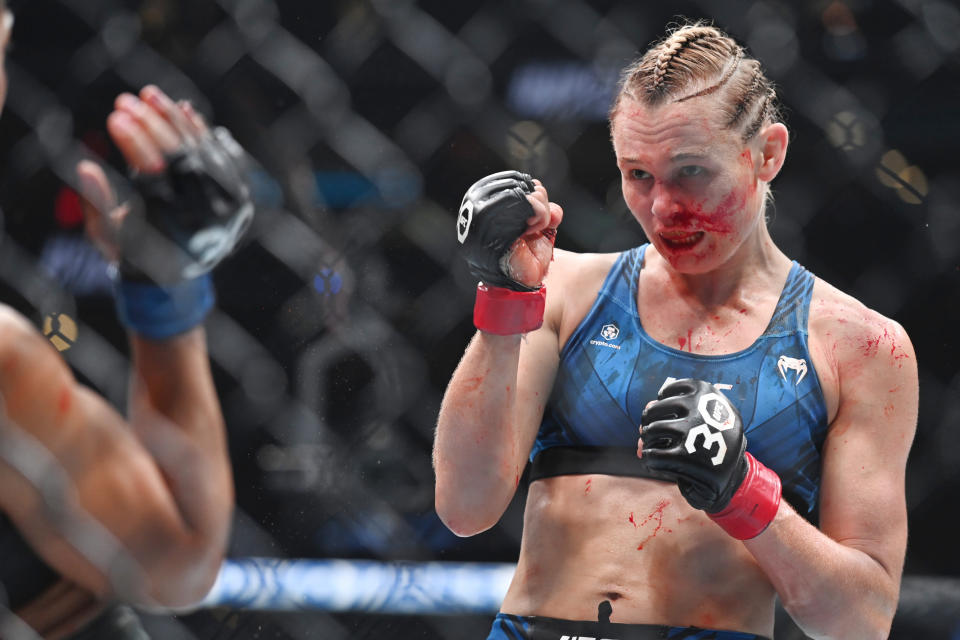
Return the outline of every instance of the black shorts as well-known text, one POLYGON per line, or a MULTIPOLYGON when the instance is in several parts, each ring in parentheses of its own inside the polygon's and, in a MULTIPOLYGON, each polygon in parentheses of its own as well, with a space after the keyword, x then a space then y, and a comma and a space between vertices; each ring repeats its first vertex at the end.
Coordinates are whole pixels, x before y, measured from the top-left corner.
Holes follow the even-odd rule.
POLYGON ((606 622, 574 621, 536 616, 519 616, 500 613, 496 618, 487 640, 657 640, 662 639, 691 640, 770 640, 762 636, 742 632, 704 629, 693 627, 676 627, 660 625, 610 623, 606 622))

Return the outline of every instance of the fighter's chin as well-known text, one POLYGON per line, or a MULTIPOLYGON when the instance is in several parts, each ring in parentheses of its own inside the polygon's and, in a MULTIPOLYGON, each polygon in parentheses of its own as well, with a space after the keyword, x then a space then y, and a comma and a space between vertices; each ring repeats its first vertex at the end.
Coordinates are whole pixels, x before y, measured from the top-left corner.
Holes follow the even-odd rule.
POLYGON ((715 249, 711 244, 703 231, 691 233, 680 238, 671 238, 658 235, 655 243, 658 253, 677 271, 690 274, 704 273, 709 271, 715 266, 713 256, 715 249))

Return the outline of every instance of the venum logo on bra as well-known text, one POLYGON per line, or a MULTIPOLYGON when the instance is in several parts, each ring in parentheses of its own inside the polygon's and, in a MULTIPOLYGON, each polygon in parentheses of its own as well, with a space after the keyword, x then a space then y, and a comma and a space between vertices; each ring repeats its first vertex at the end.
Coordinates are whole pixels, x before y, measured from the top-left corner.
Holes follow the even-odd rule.
POLYGON ((788 380, 787 379, 786 371, 794 371, 796 374, 795 386, 798 386, 808 372, 808 368, 806 360, 781 355, 777 363, 778 369, 784 381, 788 380))
POLYGON ((620 331, 618 326, 614 323, 608 323, 602 326, 599 335, 603 340, 590 339, 590 344, 592 345, 606 347, 618 350, 622 349, 620 345, 612 344, 608 341, 617 340, 619 337, 620 331))
POLYGON ((618 640, 614 638, 605 638, 607 637, 600 638, 593 636, 576 636, 562 635, 558 640, 618 640))

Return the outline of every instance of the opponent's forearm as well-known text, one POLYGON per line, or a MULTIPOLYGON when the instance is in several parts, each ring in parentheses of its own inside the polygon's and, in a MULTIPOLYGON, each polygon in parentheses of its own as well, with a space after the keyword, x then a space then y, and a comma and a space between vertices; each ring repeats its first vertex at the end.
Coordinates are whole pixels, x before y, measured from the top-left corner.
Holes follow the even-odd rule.
POLYGON ((132 362, 130 396, 130 414, 136 417, 147 411, 155 411, 167 417, 191 438, 209 445, 218 445, 218 451, 224 443, 223 417, 212 379, 206 346, 205 333, 201 325, 186 332, 165 340, 149 340, 135 334, 131 335, 132 362))
POLYGON ((781 502, 777 516, 763 534, 744 542, 775 587, 784 607, 801 629, 811 638, 886 638, 896 609, 899 587, 899 570, 896 576, 867 553, 835 541, 802 518, 785 502, 781 502))
POLYGON ((186 523, 201 536, 212 537, 212 546, 217 547, 227 533, 228 515, 223 512, 232 506, 233 491, 223 417, 212 378, 206 348, 205 332, 201 326, 163 341, 148 340, 134 334, 131 338, 132 358, 129 417, 135 432, 161 468, 186 523))
POLYGON ((436 475, 436 511, 450 529, 459 535, 474 535, 494 525, 510 501, 523 468, 525 454, 520 451, 518 428, 514 415, 520 336, 495 336, 478 331, 449 383, 440 409, 434 449, 434 464, 436 475))

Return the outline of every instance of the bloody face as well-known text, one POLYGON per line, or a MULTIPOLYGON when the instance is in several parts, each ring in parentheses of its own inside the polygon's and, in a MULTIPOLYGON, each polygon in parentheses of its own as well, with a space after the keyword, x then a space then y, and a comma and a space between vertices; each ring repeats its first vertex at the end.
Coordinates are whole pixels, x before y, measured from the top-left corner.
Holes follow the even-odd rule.
POLYGON ((751 143, 744 144, 739 133, 721 126, 716 104, 710 98, 650 108, 625 97, 612 123, 612 136, 626 203, 657 251, 678 271, 692 274, 709 272, 723 265, 755 238, 761 214, 764 190, 757 177, 760 147, 751 143))

